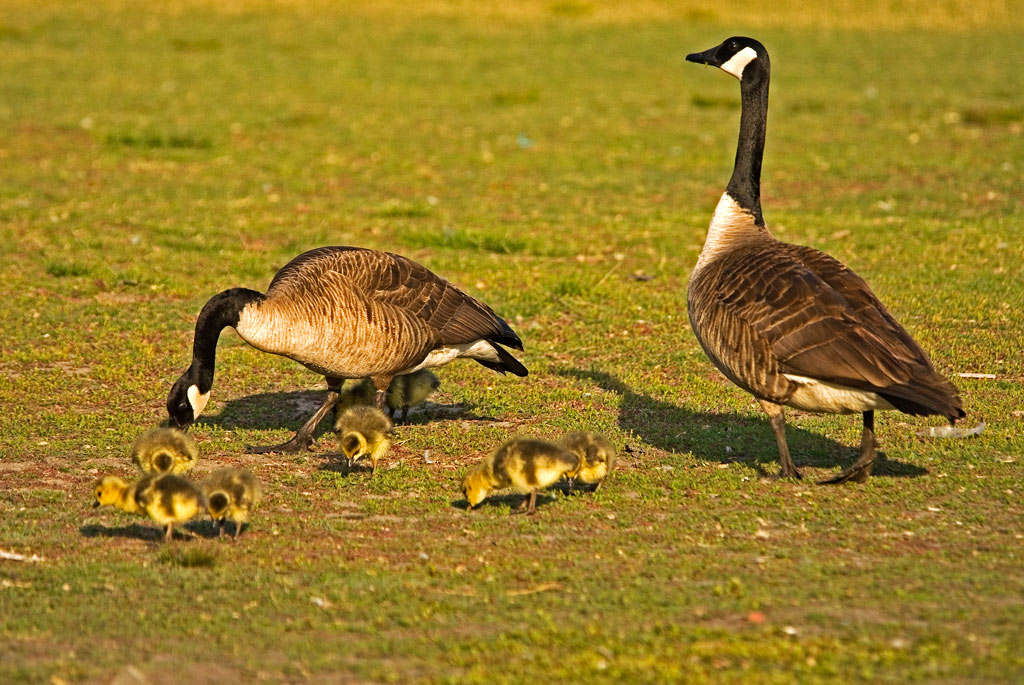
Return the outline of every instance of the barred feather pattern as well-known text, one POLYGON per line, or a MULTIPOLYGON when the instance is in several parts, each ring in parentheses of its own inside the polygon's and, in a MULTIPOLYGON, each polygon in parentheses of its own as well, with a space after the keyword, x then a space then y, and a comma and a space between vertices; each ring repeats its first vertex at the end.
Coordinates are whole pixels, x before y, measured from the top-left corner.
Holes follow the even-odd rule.
MULTIPOLYGON (((296 257, 276 274, 263 298, 253 301, 243 309, 236 330, 248 343, 266 352, 285 355, 326 376, 355 378, 413 370, 435 349, 468 345, 481 340, 522 350, 522 341, 492 309, 417 263, 397 254, 350 247, 321 247, 296 257)), ((502 358, 499 352, 494 351, 489 362, 502 358)))
MULTIPOLYGON (((902 412, 920 415, 944 415, 952 420, 965 415, 955 387, 936 372, 926 354, 892 316, 859 276, 829 255, 815 249, 783 243, 764 232, 761 237, 717 256, 692 273, 688 296, 688 312, 696 337, 711 359, 729 379, 758 398, 790 407, 800 386, 791 377, 801 377, 875 394, 902 412)), ((863 411, 858 406, 839 411, 863 411)))

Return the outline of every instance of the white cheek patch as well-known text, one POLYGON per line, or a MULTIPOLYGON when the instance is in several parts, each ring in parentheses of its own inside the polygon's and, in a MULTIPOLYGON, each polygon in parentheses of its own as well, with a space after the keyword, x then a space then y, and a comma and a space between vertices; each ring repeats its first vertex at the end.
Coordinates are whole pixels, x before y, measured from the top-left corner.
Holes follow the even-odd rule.
POLYGON ((187 389, 187 397, 193 411, 193 419, 198 418, 205 408, 210 397, 210 392, 203 394, 199 392, 198 386, 193 384, 187 389))
POLYGON ((750 47, 745 47, 719 67, 724 71, 734 76, 738 79, 742 79, 742 74, 746 66, 757 57, 756 51, 750 47))

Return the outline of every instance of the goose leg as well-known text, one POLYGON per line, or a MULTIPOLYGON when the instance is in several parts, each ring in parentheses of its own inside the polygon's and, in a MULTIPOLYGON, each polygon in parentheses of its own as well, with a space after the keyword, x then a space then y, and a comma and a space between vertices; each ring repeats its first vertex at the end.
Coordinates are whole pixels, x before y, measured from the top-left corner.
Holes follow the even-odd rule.
POLYGON ((777 442, 781 468, 777 478, 790 478, 801 479, 802 477, 791 458, 785 435, 785 425, 784 406, 758 399, 761 406, 770 417, 770 423, 777 442))
POLYGON ((164 542, 171 542, 173 538, 173 523, 168 523, 165 529, 164 542))
POLYGON ((876 455, 876 442, 874 432, 874 412, 870 410, 863 413, 863 430, 858 459, 850 466, 832 478, 821 480, 817 484, 838 484, 851 481, 862 483, 868 481, 876 455))
POLYGON ((336 405, 340 396, 340 390, 344 379, 328 378, 328 392, 322 405, 296 433, 291 439, 284 443, 272 446, 246 446, 246 452, 254 454, 275 453, 273 452, 296 453, 307 449, 313 440, 313 435, 317 426, 327 413, 331 411, 336 405))

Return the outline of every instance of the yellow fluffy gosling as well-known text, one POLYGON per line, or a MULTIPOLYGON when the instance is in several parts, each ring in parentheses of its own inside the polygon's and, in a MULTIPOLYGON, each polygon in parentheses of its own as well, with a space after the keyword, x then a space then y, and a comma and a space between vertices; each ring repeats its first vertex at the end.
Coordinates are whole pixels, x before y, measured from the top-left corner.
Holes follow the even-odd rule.
POLYGON ((466 476, 463 483, 463 491, 471 509, 487 498, 492 491, 508 488, 527 494, 522 503, 529 502, 526 515, 535 514, 537 491, 553 484, 563 477, 575 478, 581 466, 581 457, 560 446, 541 440, 522 438, 515 438, 502 445, 477 468, 466 476))
POLYGON ((94 508, 102 506, 112 506, 128 513, 139 514, 143 513, 136 501, 135 496, 137 483, 128 483, 119 477, 112 475, 107 475, 96 480, 93 485, 93 493, 95 500, 93 504, 94 508))
POLYGON ((225 520, 230 518, 234 523, 234 534, 233 539, 237 540, 240 530, 247 521, 250 513, 255 510, 262 496, 261 486, 250 471, 237 468, 222 468, 214 471, 201 484, 207 503, 208 510, 218 529, 218 536, 223 536, 225 520))
POLYGON ((349 407, 338 417, 335 428, 340 440, 341 448, 347 459, 349 468, 357 461, 367 456, 371 459, 372 473, 376 472, 379 461, 387 451, 390 445, 388 433, 392 427, 390 419, 378 408, 366 406, 349 407))
MULTIPOLYGON (((391 381, 385 397, 385 402, 392 420, 399 409, 402 413, 399 422, 405 423, 410 408, 423 402, 440 387, 440 381, 436 375, 426 368, 412 373, 398 376, 391 381)), ((373 405, 376 397, 376 389, 372 380, 367 378, 352 386, 342 390, 338 404, 339 410, 360 405, 373 405)))
POLYGON ((177 474, 187 474, 192 471, 197 461, 199 452, 197 443, 189 434, 177 428, 157 427, 142 434, 134 442, 131 448, 131 459, 143 473, 152 474, 172 473, 177 474))
POLYGON ((607 438, 600 434, 588 431, 580 431, 567 434, 560 440, 559 444, 580 457, 582 463, 575 478, 569 478, 569 489, 571 493, 575 480, 584 483, 594 483, 594 492, 598 489, 606 476, 611 472, 616 454, 616 450, 607 438))
POLYGON ((173 474, 145 475, 136 485, 135 499, 139 507, 153 520, 165 528, 165 541, 171 541, 173 534, 174 523, 184 523, 206 508, 205 498, 201 490, 189 480, 173 474))
POLYGON ((397 410, 401 409, 400 423, 406 423, 409 408, 423 402, 435 391, 439 388, 441 383, 437 376, 427 369, 422 369, 415 372, 395 377, 391 383, 386 395, 386 403, 393 419, 397 410))
POLYGON ((338 417, 347 409, 356 406, 369 406, 375 404, 376 392, 376 388, 371 378, 365 378, 359 382, 351 385, 347 385, 341 390, 335 410, 338 417))

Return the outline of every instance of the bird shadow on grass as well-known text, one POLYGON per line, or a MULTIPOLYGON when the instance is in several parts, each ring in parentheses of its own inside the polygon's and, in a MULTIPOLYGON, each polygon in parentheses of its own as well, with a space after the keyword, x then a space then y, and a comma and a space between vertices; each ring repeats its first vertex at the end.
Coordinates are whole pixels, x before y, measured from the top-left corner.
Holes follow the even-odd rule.
MULTIPOLYGON (((79 530, 83 537, 92 538, 114 538, 137 539, 152 542, 163 542, 164 532, 160 527, 135 523, 130 525, 120 526, 107 526, 99 524, 90 524, 82 525, 79 530)), ((183 534, 180 525, 175 525, 174 540, 187 540, 195 538, 217 538, 217 528, 209 521, 190 521, 183 526, 187 532, 183 534)))
POLYGON ((106 526, 98 524, 85 524, 78 529, 84 537, 93 538, 99 537, 108 538, 120 538, 137 539, 154 542, 163 539, 163 531, 153 526, 134 524, 123 526, 106 526))
MULTIPOLYGON (((575 369, 556 370, 559 375, 593 383, 604 390, 614 392, 622 396, 617 425, 654 447, 673 452, 688 452, 702 460, 724 463, 742 462, 757 472, 761 478, 776 474, 778 469, 765 464, 778 464, 778 451, 768 418, 756 419, 735 414, 695 411, 656 399, 634 390, 610 373, 575 369)), ((846 465, 855 459, 858 445, 845 445, 792 424, 787 422, 786 436, 796 467, 833 468, 846 465)), ((874 476, 899 477, 919 477, 928 473, 927 469, 914 465, 886 459, 884 453, 879 450, 872 472, 874 476)), ((851 415, 849 419, 860 424, 860 415, 851 415)))
POLYGON ((372 466, 368 463, 357 462, 352 464, 348 464, 346 455, 342 452, 321 452, 317 456, 326 460, 318 467, 320 471, 336 473, 342 476, 347 477, 361 473, 368 475, 372 473, 372 466))
MULTIPOLYGON (((305 391, 274 392, 258 394, 227 401, 219 415, 201 415, 195 426, 213 426, 225 429, 259 429, 268 430, 279 429, 298 430, 323 403, 326 391, 305 391)), ((425 406, 417 407, 410 410, 407 421, 401 425, 413 426, 440 420, 494 421, 493 417, 480 416, 474 412, 474 406, 465 404, 445 405, 425 402, 425 406)), ((330 412, 320 423, 313 436, 318 437, 333 429, 334 414, 330 412)))
MULTIPOLYGON (((475 507, 478 510, 484 507, 507 507, 511 510, 510 514, 517 514, 524 511, 529 495, 511 493, 507 494, 490 496, 475 507)), ((557 500, 558 496, 550 494, 551 487, 544 492, 539 492, 536 501, 537 510, 557 500)), ((469 508, 469 503, 464 497, 450 502, 452 508, 473 512, 469 508)))

